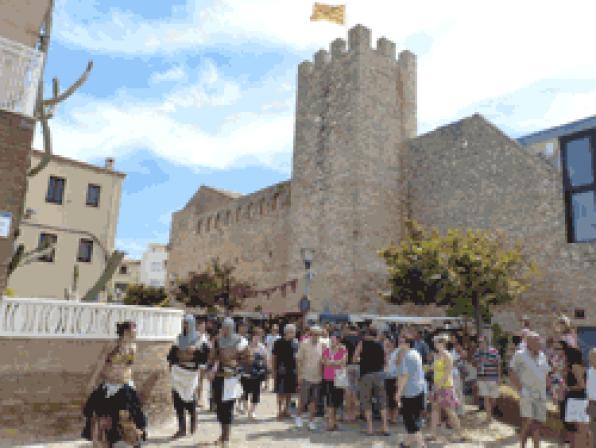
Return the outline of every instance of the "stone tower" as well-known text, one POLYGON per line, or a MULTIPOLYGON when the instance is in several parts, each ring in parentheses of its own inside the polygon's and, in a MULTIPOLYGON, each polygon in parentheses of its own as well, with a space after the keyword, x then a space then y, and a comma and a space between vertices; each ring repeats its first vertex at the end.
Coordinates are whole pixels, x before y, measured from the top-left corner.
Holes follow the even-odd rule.
POLYGON ((400 154, 404 141, 416 136, 416 58, 410 51, 402 51, 396 60, 396 45, 385 38, 378 38, 376 48, 372 48, 370 30, 360 24, 349 30, 347 49, 345 39, 335 39, 330 46, 330 51, 320 50, 314 55, 314 63, 306 60, 299 65, 298 73, 291 199, 292 203, 292 234, 289 251, 289 264, 292 275, 304 276, 304 267, 300 255, 300 248, 309 247, 317 250, 312 265, 316 276, 311 289, 312 310, 323 311, 328 305, 332 312, 340 312, 349 308, 374 311, 377 304, 370 292, 385 289, 386 267, 376 251, 393 241, 399 241, 401 223, 402 191, 400 179, 400 154))

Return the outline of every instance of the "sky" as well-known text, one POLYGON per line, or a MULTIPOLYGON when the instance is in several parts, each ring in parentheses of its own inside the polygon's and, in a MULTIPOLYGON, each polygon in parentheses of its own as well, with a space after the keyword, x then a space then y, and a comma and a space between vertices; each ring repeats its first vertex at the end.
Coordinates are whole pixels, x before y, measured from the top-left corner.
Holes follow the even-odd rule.
MULTIPOLYGON (((313 2, 298 0, 176 0, 160 1, 100 0, 56 0, 51 43, 45 74, 46 92, 51 92, 51 77, 58 77, 64 88, 79 77, 90 59, 95 63, 91 75, 79 91, 59 106, 51 123, 54 153, 102 166, 106 157, 115 157, 115 169, 126 173, 115 247, 138 259, 148 243, 168 243, 171 213, 182 208, 201 184, 246 194, 291 177, 291 169, 297 65, 340 36, 347 40, 348 29, 360 22, 372 30, 373 43, 383 35, 397 44, 398 52, 406 48, 418 56, 418 129, 421 134, 479 111, 513 138, 596 114, 596 60, 591 43, 596 42, 596 2, 572 0, 565 2, 503 0, 498 2, 421 0, 412 1, 346 0, 346 25, 309 21, 313 2)), ((39 128, 33 146, 42 149, 39 128)))

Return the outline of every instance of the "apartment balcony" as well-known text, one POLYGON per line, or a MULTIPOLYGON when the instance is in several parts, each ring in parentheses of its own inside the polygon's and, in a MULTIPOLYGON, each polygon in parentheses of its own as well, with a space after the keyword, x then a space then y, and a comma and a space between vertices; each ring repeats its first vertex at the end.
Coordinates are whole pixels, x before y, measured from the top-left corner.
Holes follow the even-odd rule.
POLYGON ((44 56, 41 52, 12 40, 0 36, 0 109, 30 117, 33 117, 36 103, 38 84, 42 71, 44 56))

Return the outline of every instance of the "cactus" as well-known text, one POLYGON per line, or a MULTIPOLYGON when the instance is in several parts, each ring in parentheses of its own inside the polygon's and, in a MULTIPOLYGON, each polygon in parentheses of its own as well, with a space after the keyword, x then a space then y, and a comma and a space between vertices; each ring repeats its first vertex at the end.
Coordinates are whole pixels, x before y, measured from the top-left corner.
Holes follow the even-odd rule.
POLYGON ((73 287, 72 289, 74 293, 76 291, 78 286, 79 272, 79 268, 78 264, 75 264, 73 270, 73 287))
POLYGON ((41 256, 49 254, 56 246, 52 243, 48 243, 31 251, 25 253, 25 248, 23 244, 19 244, 19 245, 12 258, 9 264, 8 271, 8 276, 10 276, 18 267, 26 265, 36 260, 41 256))
POLYGON ((109 282, 115 271, 121 262, 124 256, 124 252, 118 251, 114 251, 109 259, 106 264, 104 271, 95 284, 85 295, 83 299, 85 301, 89 301, 94 300, 98 293, 103 290, 108 282, 109 282))
MULTIPOLYGON (((51 158, 52 153, 51 136, 48 120, 53 117, 56 106, 74 93, 87 79, 93 66, 93 62, 89 61, 86 69, 76 82, 71 85, 68 89, 61 94, 59 92, 59 82, 58 78, 53 78, 53 97, 46 100, 40 100, 37 106, 36 117, 41 123, 42 127, 44 150, 45 152, 42 159, 38 165, 28 171, 27 175, 32 176, 36 175, 47 166, 51 158)), ((41 81, 38 91, 39 99, 43 98, 43 84, 41 81)))
POLYGON ((12 273, 19 265, 24 255, 25 251, 24 245, 23 244, 19 244, 9 264, 7 276, 9 277, 12 273))

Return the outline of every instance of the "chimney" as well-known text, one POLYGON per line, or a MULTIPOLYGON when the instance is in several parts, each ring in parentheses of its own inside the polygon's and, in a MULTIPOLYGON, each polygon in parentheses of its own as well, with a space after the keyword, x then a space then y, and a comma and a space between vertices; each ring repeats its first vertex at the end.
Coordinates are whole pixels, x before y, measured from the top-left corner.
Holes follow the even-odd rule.
POLYGON ((106 158, 105 161, 105 169, 111 171, 113 170, 114 163, 114 159, 112 158, 106 158))

